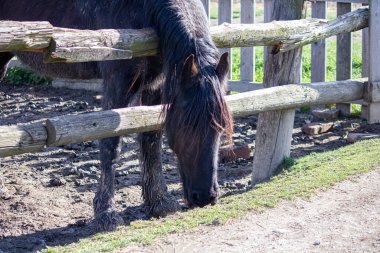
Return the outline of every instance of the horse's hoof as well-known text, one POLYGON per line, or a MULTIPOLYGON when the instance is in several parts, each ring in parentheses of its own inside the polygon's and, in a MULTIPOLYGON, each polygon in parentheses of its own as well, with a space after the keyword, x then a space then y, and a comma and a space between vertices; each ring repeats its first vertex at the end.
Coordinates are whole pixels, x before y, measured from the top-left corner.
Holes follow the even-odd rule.
POLYGON ((178 202, 171 196, 168 193, 161 198, 150 205, 146 206, 146 210, 149 216, 151 216, 157 218, 161 217, 165 217, 170 214, 174 213, 179 210, 180 207, 178 202))
POLYGON ((96 215, 95 218, 95 223, 98 231, 115 231, 118 226, 123 224, 124 222, 120 215, 115 211, 111 209, 96 215))

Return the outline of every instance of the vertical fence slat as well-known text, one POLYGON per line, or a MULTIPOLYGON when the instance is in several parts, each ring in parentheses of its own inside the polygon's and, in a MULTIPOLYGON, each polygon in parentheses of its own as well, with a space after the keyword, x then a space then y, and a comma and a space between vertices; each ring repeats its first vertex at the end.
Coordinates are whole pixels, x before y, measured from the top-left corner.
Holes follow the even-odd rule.
MULTIPOLYGON (((273 0, 264 0, 264 23, 271 22, 271 12, 272 8, 273 0)), ((265 64, 267 52, 268 47, 264 47, 264 66, 265 64)))
MULTIPOLYGON (((320 40, 312 44, 312 50, 311 73, 311 81, 314 82, 324 82, 326 78, 326 45, 325 40, 320 40)), ((325 2, 316 2, 312 3, 312 18, 316 18, 325 19, 326 17, 327 3, 325 2)))
MULTIPOLYGON (((352 38, 351 33, 342 34, 337 36, 337 44, 336 67, 336 78, 339 82, 339 80, 345 80, 351 78, 352 70, 352 38)), ((337 16, 342 15, 346 13, 351 12, 351 3, 337 3, 337 16)), ((351 114, 351 105, 346 103, 347 104, 336 104, 337 109, 340 109, 342 114, 347 116, 351 114)))
POLYGON ((368 77, 369 73, 369 30, 370 29, 366 28, 362 30, 362 77, 368 77))
MULTIPOLYGON (((368 28, 364 28, 362 31, 362 77, 368 77, 369 75, 369 30, 368 28)), ((368 4, 363 4, 363 6, 368 6, 368 4)))
MULTIPOLYGON (((226 22, 227 23, 232 23, 232 0, 219 0, 218 9, 219 14, 218 17, 218 24, 220 25, 226 22)), ((228 52, 230 56, 230 69, 232 70, 232 50, 230 49, 220 49, 220 51, 221 53, 228 52)), ((231 78, 231 73, 232 71, 230 71, 230 76, 231 78)))
MULTIPOLYGON (((239 78, 243 81, 253 81, 255 67, 254 54, 254 49, 255 48, 252 47, 248 48, 241 48, 241 64, 240 68, 241 78, 239 78)), ((244 24, 253 24, 255 20, 255 7, 254 9, 255 1, 253 0, 241 0, 241 23, 244 24)))
POLYGON ((366 94, 365 99, 368 105, 364 106, 362 114, 367 119, 369 123, 380 123, 380 58, 380 1, 376 0, 370 0, 370 13, 369 36, 369 48, 370 52, 369 57, 369 83, 366 94))
POLYGON ((202 2, 204 6, 207 16, 210 17, 210 0, 202 0, 202 2))

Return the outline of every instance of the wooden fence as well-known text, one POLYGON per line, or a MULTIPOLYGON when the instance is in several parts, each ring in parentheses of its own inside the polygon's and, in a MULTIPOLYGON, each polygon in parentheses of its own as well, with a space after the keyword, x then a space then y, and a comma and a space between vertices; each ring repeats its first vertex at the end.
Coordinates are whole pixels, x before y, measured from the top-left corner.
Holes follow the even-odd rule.
MULTIPOLYGON (((228 25, 215 27, 212 31, 213 39, 219 47, 263 46, 267 45, 276 46, 279 51, 289 50, 331 36, 364 28, 370 23, 369 38, 369 67, 368 80, 350 80, 327 83, 314 83, 307 85, 288 85, 238 94, 227 97, 227 101, 235 117, 268 111, 294 108, 304 105, 313 105, 329 103, 340 103, 364 98, 367 103, 367 117, 370 123, 380 122, 380 55, 380 51, 375 49, 380 48, 380 3, 376 0, 372 0, 370 8, 365 8, 346 14, 331 22, 326 22, 322 20, 306 21, 282 21, 265 24, 249 25, 228 25), (274 36, 276 29, 283 32, 282 37, 274 36)), ((44 52, 47 60, 54 61, 78 61, 128 58, 155 54, 157 50, 157 37, 152 30, 118 30, 117 40, 107 40, 110 44, 104 43, 104 34, 113 35, 115 30, 90 31, 56 28, 47 23, 0 22, 0 35, 5 32, 8 36, 0 36, 0 51, 8 51, 21 50, 44 52), (73 43, 78 35, 89 36, 85 43, 91 43, 82 46, 83 40, 73 43), (16 30, 17 40, 12 40, 12 34, 16 30), (34 34, 40 27, 44 32, 34 34), (26 28, 32 26, 32 32, 26 28), (132 45, 143 45, 137 48, 132 45), (84 54, 77 55, 84 50, 84 54), (25 41, 19 39, 25 37, 25 41)), ((160 128, 163 119, 159 117, 161 110, 161 106, 149 106, 99 112, 81 115, 73 115, 63 116, 31 124, 12 126, 0 126, 0 157, 40 150, 47 146, 54 146, 120 135, 132 132, 140 132, 160 128), (76 131, 84 128, 86 131, 76 131)), ((253 71, 253 63, 248 61, 247 70, 253 71)), ((249 54, 253 56, 253 49, 248 48, 249 54)), ((231 0, 222 1, 231 5, 231 0)), ((269 4, 270 0, 264 3, 269 4)))
MULTIPOLYGON (((254 24, 256 18, 256 0, 202 0, 207 13, 210 14, 211 8, 214 14, 218 3, 217 14, 218 24, 237 22, 244 24, 254 24), (234 4, 238 6, 240 2, 240 10, 235 10, 240 12, 240 19, 233 19, 234 14, 234 4)), ((259 83, 255 83, 255 48, 250 47, 241 48, 240 61, 240 80, 230 81, 230 89, 242 92, 250 90, 258 89, 263 86, 259 83)), ((350 33, 337 35, 336 62, 336 80, 346 80, 352 78, 352 37, 350 33)), ((338 16, 351 12, 353 3, 365 5, 368 5, 368 0, 311 0, 311 18, 327 19, 327 2, 335 2, 338 16)), ((311 82, 326 82, 326 45, 325 40, 320 40, 312 43, 311 70, 311 82)), ((362 77, 368 77, 369 65, 369 37, 368 28, 362 30, 362 77)), ((351 115, 351 102, 336 105, 340 109, 343 115, 351 115)), ((269 9, 271 4, 271 0, 257 1, 264 4, 264 22, 268 14, 265 10, 269 9)), ((367 110, 366 103, 362 101, 354 101, 363 105, 363 113, 367 110)), ((215 15, 211 18, 215 19, 215 15)))

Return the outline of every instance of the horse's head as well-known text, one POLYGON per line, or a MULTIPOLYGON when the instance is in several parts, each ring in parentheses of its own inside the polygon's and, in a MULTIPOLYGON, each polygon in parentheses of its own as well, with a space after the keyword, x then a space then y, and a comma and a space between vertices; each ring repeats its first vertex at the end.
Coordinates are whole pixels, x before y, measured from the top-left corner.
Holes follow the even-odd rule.
POLYGON ((195 206, 203 207, 208 204, 213 204, 217 203, 218 191, 217 173, 218 153, 222 132, 227 131, 229 135, 232 130, 232 120, 224 99, 225 91, 225 85, 229 69, 228 54, 226 53, 220 59, 218 63, 214 66, 206 66, 202 68, 197 65, 194 55, 189 56, 185 61, 183 66, 177 79, 177 84, 174 88, 176 94, 168 111, 166 123, 166 131, 170 146, 177 155, 179 163, 179 169, 183 183, 184 197, 190 207, 195 206))

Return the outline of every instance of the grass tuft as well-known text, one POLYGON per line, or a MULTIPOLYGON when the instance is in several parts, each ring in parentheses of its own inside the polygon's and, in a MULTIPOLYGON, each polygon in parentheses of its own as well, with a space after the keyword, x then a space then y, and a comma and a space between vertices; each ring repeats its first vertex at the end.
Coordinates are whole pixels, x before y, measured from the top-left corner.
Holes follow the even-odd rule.
POLYGON ((52 79, 44 76, 39 75, 28 69, 19 67, 14 67, 9 69, 8 69, 4 78, 4 82, 15 85, 28 85, 32 86, 37 85, 50 85, 52 81, 52 79))

